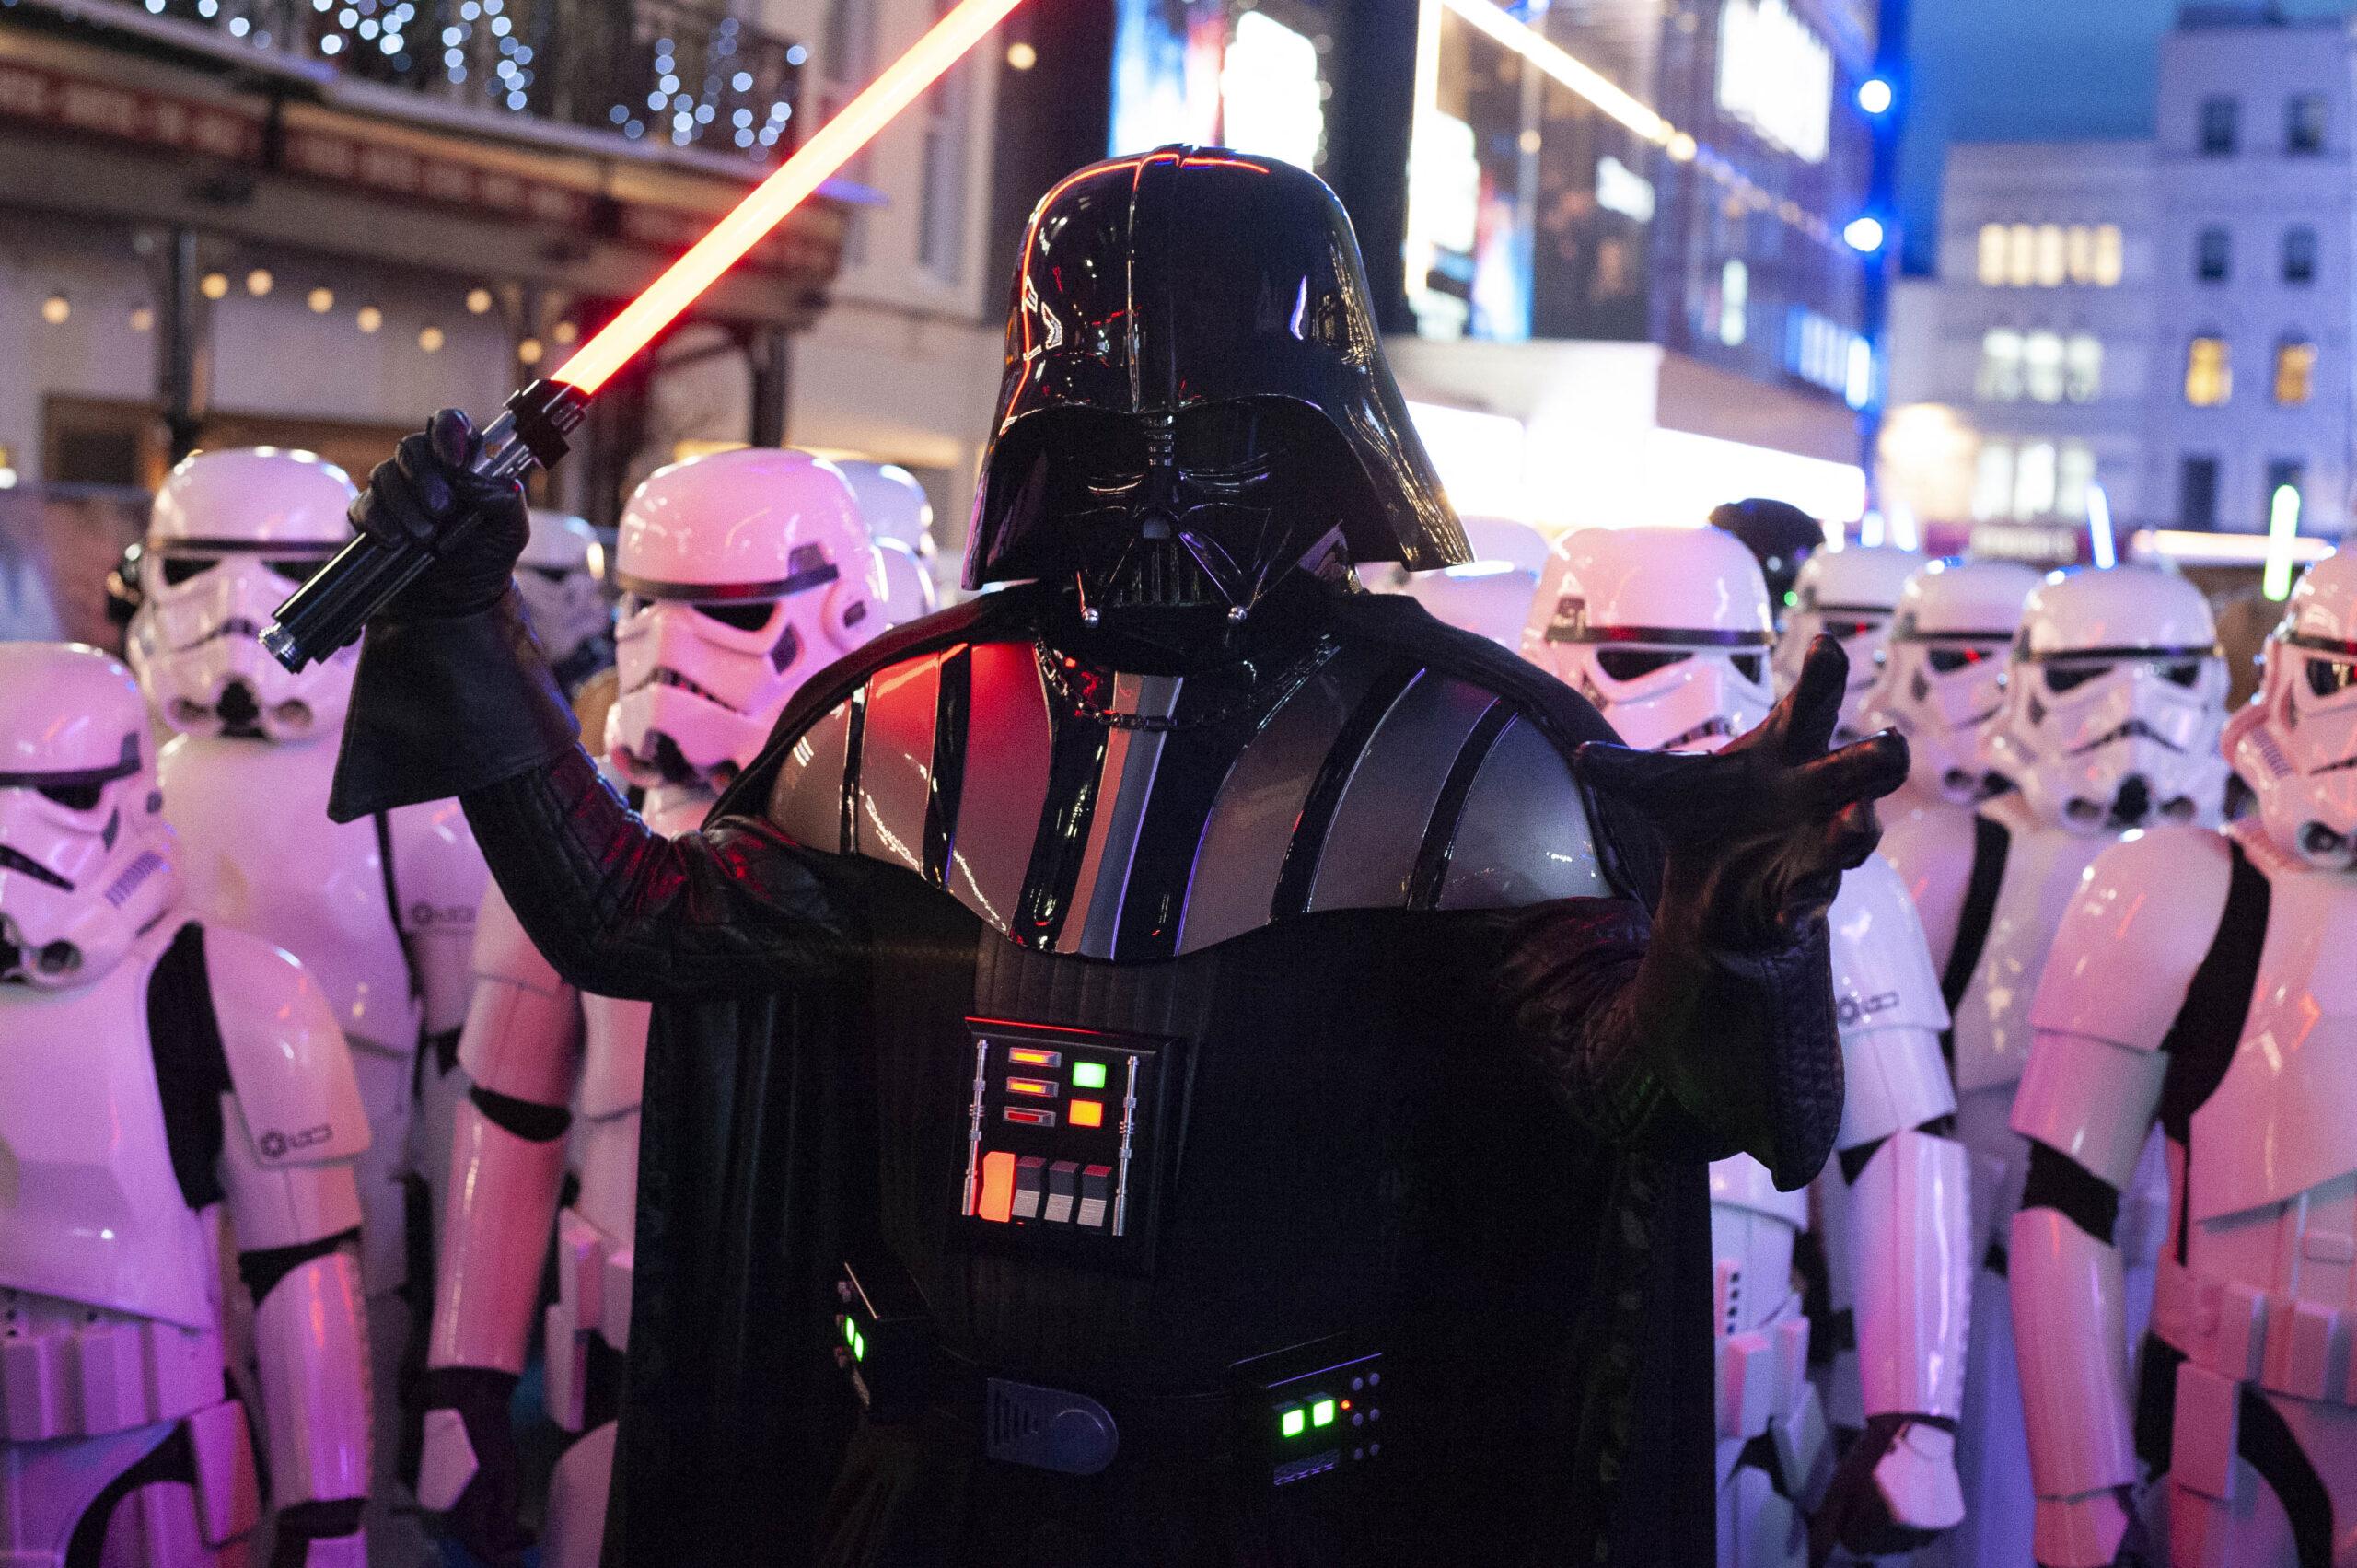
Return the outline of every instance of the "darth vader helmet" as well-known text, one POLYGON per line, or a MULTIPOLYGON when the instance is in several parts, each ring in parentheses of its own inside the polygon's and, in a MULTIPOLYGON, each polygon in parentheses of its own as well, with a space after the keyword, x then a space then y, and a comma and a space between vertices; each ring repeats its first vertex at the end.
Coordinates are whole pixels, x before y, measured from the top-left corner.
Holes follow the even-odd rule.
POLYGON ((1119 621, 1160 641, 1248 619, 1262 597, 1300 570, 1338 577, 1348 563, 1395 560, 1416 571, 1466 561, 1466 541, 1383 357, 1357 246, 1341 203, 1313 174, 1271 159, 1212 149, 1170 147, 1086 167, 1052 187, 1033 214, 1022 249, 1007 335, 1004 383, 978 489, 965 585, 1029 578, 1071 583, 1086 623, 1119 621))

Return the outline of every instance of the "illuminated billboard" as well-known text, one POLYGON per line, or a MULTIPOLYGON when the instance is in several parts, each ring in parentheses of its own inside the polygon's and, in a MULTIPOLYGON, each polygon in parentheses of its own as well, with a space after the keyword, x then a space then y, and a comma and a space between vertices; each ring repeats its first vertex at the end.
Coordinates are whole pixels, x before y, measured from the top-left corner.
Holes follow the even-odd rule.
POLYGON ((1222 145, 1318 169, 1323 163, 1327 104, 1333 89, 1323 67, 1329 48, 1317 6, 1270 5, 1247 9, 1227 0, 1117 0, 1109 155, 1120 156, 1173 143, 1222 145))
POLYGON ((1720 19, 1716 93, 1718 107, 1771 144, 1810 163, 1821 163, 1829 152, 1834 79, 1833 57, 1829 45, 1782 0, 1724 0, 1720 19))

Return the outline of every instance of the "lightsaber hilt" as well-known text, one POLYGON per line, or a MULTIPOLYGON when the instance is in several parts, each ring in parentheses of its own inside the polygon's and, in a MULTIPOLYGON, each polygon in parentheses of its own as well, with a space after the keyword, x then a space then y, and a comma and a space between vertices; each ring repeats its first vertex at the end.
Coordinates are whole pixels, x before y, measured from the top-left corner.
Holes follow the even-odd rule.
MULTIPOLYGON (((297 671, 357 640, 366 622, 435 562, 437 551, 422 544, 389 545, 365 534, 350 542, 279 607, 261 639, 267 650, 289 671, 297 671)), ((510 396, 501 415, 483 431, 470 471, 493 481, 517 481, 532 469, 552 467, 568 449, 567 436, 582 424, 589 405, 586 394, 565 382, 540 378, 510 396)), ((436 543, 446 548, 473 525, 467 517, 436 543)))

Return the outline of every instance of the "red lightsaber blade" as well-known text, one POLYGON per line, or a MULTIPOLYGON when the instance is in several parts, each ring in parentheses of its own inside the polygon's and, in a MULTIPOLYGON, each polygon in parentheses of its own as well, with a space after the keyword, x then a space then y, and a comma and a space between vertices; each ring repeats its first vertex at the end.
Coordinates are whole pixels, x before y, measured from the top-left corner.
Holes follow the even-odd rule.
MULTIPOLYGON (((558 460, 597 390, 1023 1, 960 0, 932 29, 838 112, 712 229, 576 351, 552 377, 537 380, 510 398, 502 415, 483 432, 475 472, 509 479, 558 460)), ((365 536, 355 540, 280 606, 261 641, 285 668, 296 671, 356 639, 366 621, 424 570, 434 556, 422 547, 387 547, 365 536)))

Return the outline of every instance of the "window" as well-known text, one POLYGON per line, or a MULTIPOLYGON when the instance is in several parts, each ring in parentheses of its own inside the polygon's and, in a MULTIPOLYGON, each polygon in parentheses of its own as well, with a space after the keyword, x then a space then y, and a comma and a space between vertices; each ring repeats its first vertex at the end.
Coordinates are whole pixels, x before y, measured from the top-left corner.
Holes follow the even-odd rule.
POLYGON ((2236 149, 2239 112, 2238 100, 2229 96, 2213 96, 2203 99, 2199 108, 2198 149, 2202 155, 2217 157, 2231 156, 2236 149))
POLYGON ((2317 258, 2317 235, 2314 227, 2303 225, 2288 228, 2283 235, 2282 266, 2283 282, 2292 285, 2305 285, 2314 282, 2317 258))
POLYGON ((1978 453, 1972 513, 1978 521, 2005 517, 2011 515, 2014 486, 2014 462, 2012 447, 1998 443, 1984 443, 1978 453))
POLYGON ((1723 264, 1717 335, 1724 347, 1740 347, 1747 338, 1748 271, 1747 263, 1739 259, 1729 259, 1723 264))
POLYGON ((2030 225, 2018 223, 2011 226, 2008 231, 2007 281, 2014 286, 2029 286, 2035 274, 2035 228, 2030 225))
POLYGON ((2023 366, 2024 346, 2021 333, 2006 329, 1994 329, 1984 334, 1982 358, 1977 384, 1978 397, 1988 401, 2016 401, 2023 396, 2023 366))
POLYGON ((2065 232, 2060 225, 2045 224, 2038 226, 2036 232, 2034 277, 2038 287, 2052 287, 2061 285, 2067 274, 2066 258, 2067 247, 2065 232))
MULTIPOLYGON (((823 76, 819 105, 823 119, 829 119, 857 92, 871 74, 870 7, 853 0, 828 0, 819 31, 818 63, 823 76)), ((865 207, 849 203, 842 243, 842 263, 853 267, 865 261, 869 225, 865 207)), ((864 153, 842 169, 847 180, 865 180, 869 163, 864 153)))
MULTIPOLYGON (((970 73, 954 71, 934 83, 922 100, 923 146, 922 181, 919 200, 918 260, 920 267, 941 282, 954 284, 960 280, 967 212, 966 145, 965 119, 970 73)), ((946 12, 951 0, 935 0, 935 17, 946 12)))
POLYGON ((2050 515, 2055 509, 2058 483, 2057 450, 2051 442, 2033 442, 2023 447, 2016 459, 2013 514, 2016 518, 2026 519, 2050 515))
POLYGON ((2028 333, 2023 342, 2023 384, 2027 396, 2034 401, 2051 404, 2061 401, 2063 396, 2063 343, 2058 333, 2041 331, 2028 333))
POLYGON ((2194 407, 2222 406, 2230 400, 2232 386, 2231 367, 2226 339, 2214 333, 2194 336, 2189 346, 2184 389, 2186 401, 2194 407))
POLYGON ((2324 150, 2327 110, 2325 98, 2319 94, 2299 94, 2289 99, 2286 105, 2285 152, 2293 156, 2314 156, 2324 150))
POLYGON ((2212 530, 2216 528, 2219 482, 2219 459, 2212 456, 2184 456, 2180 461, 2178 525, 2187 529, 2212 530))
POLYGON ((2007 259, 2008 250, 2007 230, 2004 225, 1994 223, 1983 224, 1979 232, 1977 260, 1977 279, 1982 285, 2002 287, 2007 281, 2007 259))
POLYGON ((2197 237, 2196 275, 2202 282, 2223 282, 2229 278, 2231 272, 2231 231, 2223 225, 2211 225, 2200 229, 2197 237))
POLYGON ((2101 341, 2091 334, 2080 333, 2069 338, 2064 354, 2063 395, 2068 401, 2084 403, 2096 401, 2100 395, 2103 353, 2101 341))
POLYGON ((2059 515, 2071 519, 2085 518, 2088 509, 2088 493, 2096 480, 2096 461, 2092 449, 2083 443, 2070 442, 2062 446, 2058 465, 2058 490, 2055 508, 2059 515))
POLYGON ((2277 345, 2275 360, 2273 393, 2275 403, 2283 406, 2296 406, 2307 403, 2313 394, 2314 370, 2318 350, 2315 343, 2296 336, 2288 336, 2277 345))
POLYGON ((2305 462, 2302 459, 2271 459, 2267 465, 2260 527, 2264 528, 2271 523, 2274 505, 2279 492, 2288 488, 2293 494, 2295 507, 2304 497, 2305 462))
POLYGON ((2120 284, 2123 272, 2123 244, 2121 232, 2118 226, 2107 224, 2095 228, 2095 251, 2092 273, 2088 280, 2098 286, 2112 287, 2120 284))

